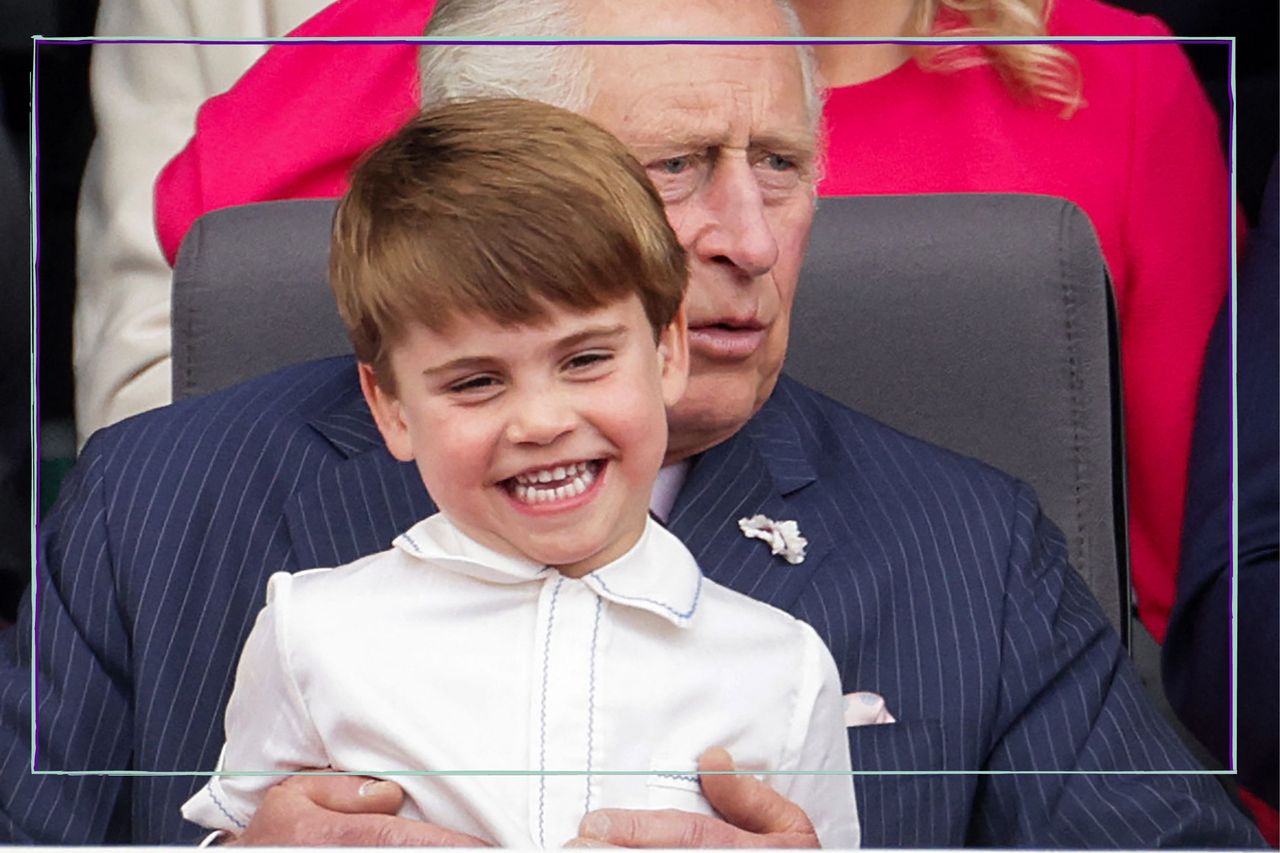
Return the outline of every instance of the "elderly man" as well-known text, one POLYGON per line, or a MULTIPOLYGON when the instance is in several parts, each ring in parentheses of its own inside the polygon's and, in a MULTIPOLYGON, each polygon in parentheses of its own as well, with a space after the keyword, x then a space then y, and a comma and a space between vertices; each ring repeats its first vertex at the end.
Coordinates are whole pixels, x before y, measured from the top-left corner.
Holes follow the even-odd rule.
MULTIPOLYGON (((454 79, 574 106, 618 135, 645 165, 692 260, 688 310, 693 373, 687 398, 672 411, 669 464, 652 506, 698 557, 706 575, 809 620, 833 651, 846 690, 881 693, 896 723, 850 727, 849 740, 856 780, 865 843, 871 846, 1238 846, 1256 843, 1251 828, 1210 778, 1132 773, 1195 767, 1144 701, 1114 633, 1066 561, 1061 535, 1043 520, 1027 488, 987 468, 895 433, 779 376, 789 331, 789 312, 813 209, 816 105, 800 50, 787 46, 719 45, 546 51, 491 75, 475 50, 434 51, 424 68, 424 100, 451 90, 454 79), (795 521, 810 542, 805 562, 793 566, 738 531, 737 519, 757 514, 795 521)), ((177 810, 200 780, 177 774, 213 768, 232 666, 270 572, 342 563, 378 549, 433 508, 410 467, 397 465, 382 449, 348 358, 297 367, 107 429, 92 440, 44 534, 35 602, 1 651, 0 835, 44 842, 176 842, 198 837, 177 810), (38 677, 35 767, 50 771, 123 770, 172 776, 30 775, 31 667, 38 677)), ((567 20, 556 3, 441 2, 432 31, 477 36, 526 26, 529 34, 771 35, 791 32, 780 6, 766 0, 584 4, 567 20)), ((394 818, 395 786, 341 778, 299 777, 274 788, 241 843, 467 843, 449 829, 394 818)), ((724 821, 669 812, 611 812, 586 815, 579 844, 801 846, 815 841, 804 814, 749 777, 709 777, 703 787, 724 821)), ((706 769, 728 768, 727 756, 714 750, 703 758, 706 769)), ((395 655, 371 635, 369 656, 395 655)))

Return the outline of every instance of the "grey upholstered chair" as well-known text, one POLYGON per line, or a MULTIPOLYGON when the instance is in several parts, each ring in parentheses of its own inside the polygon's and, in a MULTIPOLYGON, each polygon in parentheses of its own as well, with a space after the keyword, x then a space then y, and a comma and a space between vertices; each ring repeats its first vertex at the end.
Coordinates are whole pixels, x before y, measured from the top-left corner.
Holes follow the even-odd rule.
MULTIPOLYGON (((794 311, 787 372, 825 393, 896 427, 1010 472, 1034 486, 1047 512, 1066 534, 1072 560, 1126 640, 1128 635, 1128 584, 1114 322, 1107 276, 1092 228, 1081 210, 1064 200, 1017 194, 825 198, 820 202, 794 311)), ((175 275, 173 302, 174 399, 202 394, 294 362, 350 352, 325 279, 332 201, 287 201, 219 210, 198 220, 182 247, 175 275)))

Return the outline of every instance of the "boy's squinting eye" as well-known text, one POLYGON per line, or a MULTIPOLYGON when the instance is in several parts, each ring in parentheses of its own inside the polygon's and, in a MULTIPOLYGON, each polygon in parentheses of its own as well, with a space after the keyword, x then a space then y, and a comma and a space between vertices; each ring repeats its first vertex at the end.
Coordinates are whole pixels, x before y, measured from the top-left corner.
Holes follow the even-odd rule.
POLYGON ((565 362, 565 368, 570 371, 580 373, 591 372, 595 369, 603 369, 612 358, 612 353, 600 350, 594 350, 576 354, 568 358, 565 362))
POLYGON ((451 394, 464 395, 479 395, 497 390, 499 380, 490 375, 477 375, 463 379, 448 385, 446 390, 451 394))

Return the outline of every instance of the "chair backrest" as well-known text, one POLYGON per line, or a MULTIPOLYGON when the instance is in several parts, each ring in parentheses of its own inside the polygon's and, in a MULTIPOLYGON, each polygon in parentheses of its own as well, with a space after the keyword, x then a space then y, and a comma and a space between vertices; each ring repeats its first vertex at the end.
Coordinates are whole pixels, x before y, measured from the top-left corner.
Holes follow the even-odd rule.
MULTIPOLYGON (((1022 195, 968 194, 821 198, 794 309, 786 371, 817 390, 906 432, 987 462, 1033 485, 1047 513, 1063 530, 1073 562, 1126 640, 1128 635, 1128 587, 1116 339, 1108 278, 1092 227, 1080 209, 1062 199, 1022 195)), ((216 211, 199 219, 182 245, 175 274, 173 300, 174 399, 205 393, 297 361, 351 352, 327 283, 327 249, 333 201, 270 202, 216 211)))

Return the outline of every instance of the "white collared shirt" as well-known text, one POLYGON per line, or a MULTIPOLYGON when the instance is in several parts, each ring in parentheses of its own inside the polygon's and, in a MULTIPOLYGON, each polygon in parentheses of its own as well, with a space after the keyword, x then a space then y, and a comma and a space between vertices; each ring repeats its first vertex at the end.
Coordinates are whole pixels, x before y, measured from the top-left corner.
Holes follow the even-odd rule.
MULTIPOLYGON (((380 777, 391 771, 461 771, 463 775, 391 775, 407 792, 403 815, 426 819, 504 846, 558 846, 574 836, 583 814, 597 807, 672 808, 711 814, 693 773, 700 752, 716 744, 729 748, 739 768, 756 771, 847 771, 850 766, 837 671, 828 651, 808 624, 707 580, 681 542, 650 519, 639 543, 621 558, 576 581, 552 569, 493 551, 466 536, 439 513, 413 526, 387 550, 339 568, 273 575, 267 601, 242 654, 226 718, 227 737, 218 770, 278 772, 328 766, 380 777)), ((773 786, 805 809, 825 846, 856 847, 859 834, 850 776, 798 774, 767 776, 773 786)), ((182 807, 185 818, 207 826, 240 832, 279 775, 216 776, 182 807)))

